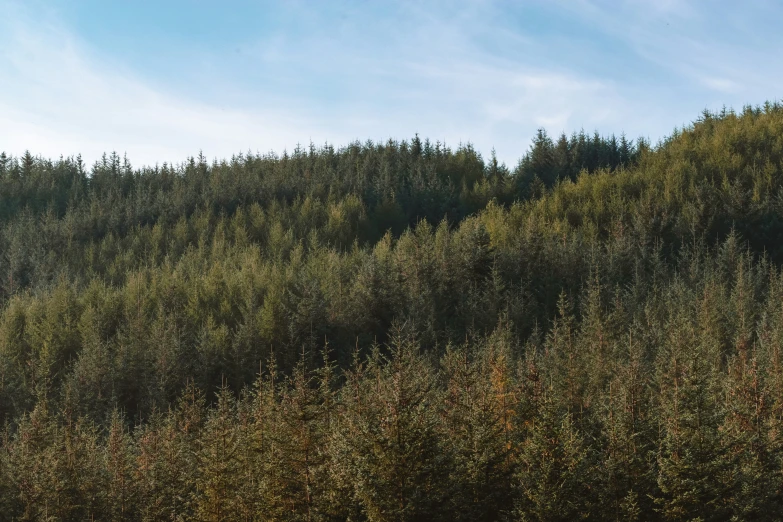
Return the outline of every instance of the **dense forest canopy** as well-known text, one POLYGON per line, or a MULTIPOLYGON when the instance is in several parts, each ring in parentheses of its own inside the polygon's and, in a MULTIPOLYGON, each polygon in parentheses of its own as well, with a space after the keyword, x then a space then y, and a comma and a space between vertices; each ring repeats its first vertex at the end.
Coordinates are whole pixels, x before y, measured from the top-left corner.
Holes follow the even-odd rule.
POLYGON ((80 158, 0 157, 0 415, 6 427, 0 450, 0 520, 776 520, 783 505, 783 105, 772 104, 703 115, 658 144, 582 132, 552 140, 542 129, 513 170, 464 144, 455 149, 422 139, 301 148, 278 155, 241 154, 228 160, 208 162, 201 154, 182 163, 137 169, 117 154, 106 155, 89 170, 80 158))

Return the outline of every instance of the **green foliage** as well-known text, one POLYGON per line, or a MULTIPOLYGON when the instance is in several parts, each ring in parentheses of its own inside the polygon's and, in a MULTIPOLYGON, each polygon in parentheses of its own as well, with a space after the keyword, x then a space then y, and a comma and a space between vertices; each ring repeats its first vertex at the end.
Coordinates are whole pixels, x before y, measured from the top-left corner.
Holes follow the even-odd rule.
POLYGON ((248 154, 210 163, 201 155, 177 165, 135 169, 116 153, 102 157, 88 172, 80 158, 0 157, 0 419, 0 520, 775 520, 783 505, 783 220, 783 107, 773 105, 704 115, 658 144, 582 133, 551 139, 542 129, 515 169, 482 157, 469 144, 455 149, 425 140, 298 148, 281 156, 248 154))
POLYGON ((370 520, 434 520, 444 515, 442 508, 446 500, 444 481, 449 468, 448 456, 437 434, 437 419, 433 406, 439 401, 430 364, 419 354, 417 345, 402 332, 398 331, 385 357, 377 349, 360 374, 353 373, 343 390, 345 409, 337 422, 337 439, 334 443, 335 465, 353 486, 353 496, 370 520))

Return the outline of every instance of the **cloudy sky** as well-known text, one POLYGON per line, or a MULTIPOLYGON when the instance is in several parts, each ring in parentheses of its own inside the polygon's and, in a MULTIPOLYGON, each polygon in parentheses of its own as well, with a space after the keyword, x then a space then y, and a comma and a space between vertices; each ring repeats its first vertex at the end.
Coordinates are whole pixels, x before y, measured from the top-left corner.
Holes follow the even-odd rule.
POLYGON ((783 31, 783 4, 777 0, 564 0, 388 1, 132 0, 0 0, 0 149, 17 156, 25 150, 48 157, 80 154, 91 163, 104 151, 126 153, 134 165, 179 162, 201 150, 208 158, 223 158, 242 151, 277 152, 307 143, 342 145, 354 140, 405 139, 417 134, 452 146, 469 141, 487 157, 494 147, 499 158, 512 167, 527 148, 536 129, 544 126, 552 135, 582 129, 657 139, 694 120, 702 110, 735 107, 783 98, 783 31))

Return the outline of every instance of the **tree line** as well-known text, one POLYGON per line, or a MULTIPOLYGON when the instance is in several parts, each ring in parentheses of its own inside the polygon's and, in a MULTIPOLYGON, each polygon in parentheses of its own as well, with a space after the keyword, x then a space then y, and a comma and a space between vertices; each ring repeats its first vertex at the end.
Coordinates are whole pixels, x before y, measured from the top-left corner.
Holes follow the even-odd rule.
POLYGON ((88 173, 80 158, 0 157, 0 414, 6 426, 0 453, 0 510, 8 520, 440 520, 727 520, 775 519, 783 500, 781 409, 781 166, 783 162, 783 106, 772 104, 709 114, 657 144, 581 133, 552 140, 542 130, 513 170, 465 145, 454 150, 426 140, 300 148, 289 154, 245 154, 210 164, 202 155, 178 165, 136 169, 116 154, 103 157, 88 173))

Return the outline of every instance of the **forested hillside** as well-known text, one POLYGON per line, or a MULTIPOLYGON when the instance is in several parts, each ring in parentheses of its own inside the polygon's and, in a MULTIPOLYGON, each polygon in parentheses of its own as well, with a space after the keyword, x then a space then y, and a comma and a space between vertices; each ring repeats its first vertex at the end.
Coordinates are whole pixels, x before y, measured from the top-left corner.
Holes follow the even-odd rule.
POLYGON ((5 427, 0 446, 0 520, 778 520, 783 503, 783 105, 769 104, 740 112, 706 113, 659 144, 580 133, 554 140, 541 130, 513 170, 465 145, 455 149, 415 137, 409 141, 300 148, 280 156, 247 153, 217 163, 196 156, 179 165, 136 168, 114 153, 87 169, 80 158, 0 157, 0 415, 5 427))

